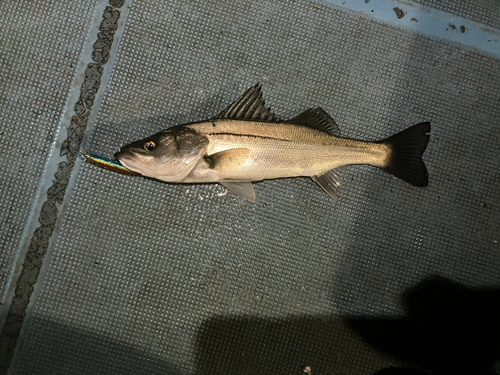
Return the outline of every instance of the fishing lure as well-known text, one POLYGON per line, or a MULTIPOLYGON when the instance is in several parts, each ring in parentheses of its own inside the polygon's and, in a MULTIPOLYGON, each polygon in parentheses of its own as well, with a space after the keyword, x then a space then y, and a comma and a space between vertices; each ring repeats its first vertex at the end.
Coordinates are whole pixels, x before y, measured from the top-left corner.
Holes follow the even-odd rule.
POLYGON ((140 175, 140 173, 135 172, 128 169, 122 165, 119 161, 115 160, 108 159, 104 157, 98 155, 92 154, 84 154, 83 157, 88 161, 102 168, 115 172, 128 175, 140 175))

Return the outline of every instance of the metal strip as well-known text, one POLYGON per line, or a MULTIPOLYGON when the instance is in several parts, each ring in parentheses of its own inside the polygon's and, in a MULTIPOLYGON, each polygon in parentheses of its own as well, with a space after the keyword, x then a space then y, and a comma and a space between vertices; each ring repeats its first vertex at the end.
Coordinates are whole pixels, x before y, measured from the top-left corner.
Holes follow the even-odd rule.
POLYGON ((413 2, 401 0, 321 0, 319 2, 331 4, 371 17, 390 25, 414 31, 427 36, 453 41, 495 56, 500 58, 500 29, 493 28, 477 22, 426 6, 413 2))

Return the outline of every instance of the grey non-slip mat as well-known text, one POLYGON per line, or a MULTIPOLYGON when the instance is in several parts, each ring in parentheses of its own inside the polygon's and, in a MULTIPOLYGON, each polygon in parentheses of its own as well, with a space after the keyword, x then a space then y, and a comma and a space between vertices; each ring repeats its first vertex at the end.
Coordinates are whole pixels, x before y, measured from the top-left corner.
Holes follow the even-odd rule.
POLYGON ((306 177, 255 183, 256 203, 245 201, 218 185, 176 185, 139 177, 119 175, 84 162, 76 162, 55 230, 10 369, 12 374, 216 374, 301 374, 301 365, 312 365, 313 374, 370 374, 390 366, 414 366, 437 371, 483 369, 495 371, 494 338, 470 346, 475 331, 499 332, 494 316, 500 283, 499 230, 499 177, 500 60, 452 42, 421 36, 327 4, 307 1, 172 2, 137 0, 119 7, 121 28, 116 55, 111 56, 109 81, 102 85, 81 151, 111 157, 122 145, 173 125, 210 118, 221 111, 247 88, 261 81, 266 101, 279 117, 291 117, 310 107, 320 106, 335 118, 344 136, 367 140, 382 139, 419 122, 431 121, 431 139, 424 157, 429 173, 429 186, 423 189, 412 187, 376 168, 365 166, 344 167, 340 200, 334 201, 306 177), (456 313, 452 320, 465 335, 456 334, 443 317, 456 313), (442 343, 443 358, 436 357, 436 343, 442 343))

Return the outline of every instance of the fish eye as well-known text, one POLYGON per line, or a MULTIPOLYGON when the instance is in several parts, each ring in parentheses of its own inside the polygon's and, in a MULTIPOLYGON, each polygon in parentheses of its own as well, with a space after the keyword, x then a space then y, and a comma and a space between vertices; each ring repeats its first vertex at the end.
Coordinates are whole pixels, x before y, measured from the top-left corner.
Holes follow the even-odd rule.
POLYGON ((153 151, 154 150, 156 146, 154 142, 152 141, 149 141, 145 142, 143 146, 145 150, 149 151, 153 151))

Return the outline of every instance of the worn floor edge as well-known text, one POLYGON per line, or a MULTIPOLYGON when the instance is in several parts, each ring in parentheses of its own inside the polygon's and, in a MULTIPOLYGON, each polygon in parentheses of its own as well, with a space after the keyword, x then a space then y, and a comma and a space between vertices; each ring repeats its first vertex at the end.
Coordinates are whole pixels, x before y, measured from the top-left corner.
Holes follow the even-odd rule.
MULTIPOLYGON (((3 329, 8 311, 8 307, 11 304, 17 281, 21 273, 24 259, 34 232, 39 225, 38 219, 40 215, 42 207, 42 203, 46 201, 48 188, 52 185, 54 176, 57 171, 59 163, 67 160, 59 154, 62 144, 67 136, 67 130, 71 117, 71 113, 78 99, 85 69, 88 63, 83 62, 88 49, 92 50, 91 36, 93 28, 91 25, 86 40, 86 47, 82 49, 75 77, 70 87, 70 92, 66 100, 65 106, 57 127, 53 136, 53 140, 49 148, 43 168, 43 171, 34 196, 35 198, 30 209, 21 237, 17 252, 17 256, 14 269, 9 281, 9 285, 3 306, 0 310, 0 329, 3 329)), ((104 6, 98 5, 93 9, 92 23, 97 22, 98 18, 104 10, 104 6)))
POLYGON ((358 13, 390 25, 410 30, 429 37, 438 38, 458 43, 496 57, 500 57, 500 30, 477 22, 407 0, 316 0, 317 2, 329 4, 358 13))
POLYGON ((38 188, 39 198, 32 209, 22 240, 15 273, 10 282, 9 294, 4 307, 3 325, 0 337, 0 374, 7 374, 12 360, 19 345, 24 321, 34 298, 33 292, 39 288, 40 275, 46 266, 45 258, 57 225, 63 200, 75 168, 81 161, 79 155, 80 147, 88 125, 95 116, 97 105, 102 94, 101 83, 108 80, 112 63, 108 63, 112 50, 116 50, 124 23, 121 13, 129 7, 123 7, 126 0, 111 0, 98 3, 94 10, 94 19, 74 82, 70 91, 65 109, 48 156, 43 175, 38 188))

